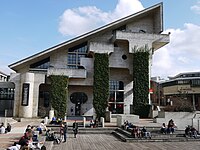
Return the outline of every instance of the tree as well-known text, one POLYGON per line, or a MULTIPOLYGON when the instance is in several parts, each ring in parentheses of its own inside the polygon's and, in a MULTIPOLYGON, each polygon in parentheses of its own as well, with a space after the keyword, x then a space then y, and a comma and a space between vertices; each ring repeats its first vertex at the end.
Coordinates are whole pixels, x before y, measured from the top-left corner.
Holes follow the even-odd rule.
POLYGON ((57 117, 61 117, 62 118, 66 115, 67 105, 68 89, 68 80, 69 80, 67 76, 61 75, 52 75, 50 76, 51 82, 51 105, 55 111, 57 117))
POLYGON ((93 96, 94 96, 93 103, 94 108, 98 119, 101 117, 105 117, 106 108, 108 107, 109 88, 109 58, 108 54, 101 54, 95 53, 94 66, 94 76, 93 96))

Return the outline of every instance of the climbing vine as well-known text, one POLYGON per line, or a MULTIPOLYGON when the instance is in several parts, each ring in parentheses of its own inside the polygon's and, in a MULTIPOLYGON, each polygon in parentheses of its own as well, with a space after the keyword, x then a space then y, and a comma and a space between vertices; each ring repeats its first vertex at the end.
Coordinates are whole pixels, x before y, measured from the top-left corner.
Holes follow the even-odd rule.
POLYGON ((104 117, 105 117, 105 115, 106 109, 108 105, 109 89, 109 58, 108 54, 101 54, 95 53, 94 66, 94 79, 93 94, 94 98, 93 100, 93 104, 97 117, 97 118, 104 117))
POLYGON ((52 75, 50 76, 51 84, 51 105, 55 111, 56 116, 59 117, 63 118, 65 115, 67 111, 66 112, 67 108, 67 104, 68 90, 68 84, 69 80, 67 76, 61 75, 52 75))
POLYGON ((136 48, 136 47, 134 48, 133 59, 133 110, 134 108, 133 112, 136 114, 140 115, 140 117, 146 117, 149 115, 147 114, 149 107, 148 103, 149 101, 149 59, 150 49, 146 46, 144 47, 136 48))

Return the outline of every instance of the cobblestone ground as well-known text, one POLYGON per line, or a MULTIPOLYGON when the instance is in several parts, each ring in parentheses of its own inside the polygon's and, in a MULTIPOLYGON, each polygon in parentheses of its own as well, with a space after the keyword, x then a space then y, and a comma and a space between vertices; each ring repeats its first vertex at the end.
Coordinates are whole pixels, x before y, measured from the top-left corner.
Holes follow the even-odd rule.
POLYGON ((99 134, 86 134, 78 135, 77 138, 73 138, 73 135, 69 134, 68 138, 66 143, 62 143, 58 145, 54 145, 53 150, 199 150, 200 148, 200 143, 198 142, 138 142, 130 143, 122 142, 117 139, 111 135, 99 134))

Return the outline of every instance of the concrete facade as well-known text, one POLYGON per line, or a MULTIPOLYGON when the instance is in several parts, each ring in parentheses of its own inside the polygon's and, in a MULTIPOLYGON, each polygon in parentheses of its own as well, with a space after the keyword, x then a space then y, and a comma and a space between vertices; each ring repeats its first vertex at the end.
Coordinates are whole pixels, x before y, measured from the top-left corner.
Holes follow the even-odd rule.
POLYGON ((9 67, 17 72, 16 74, 12 74, 10 80, 15 83, 15 93, 14 116, 29 118, 38 116, 39 102, 39 97, 45 101, 49 98, 47 95, 45 99, 45 88, 43 91, 39 88, 41 84, 47 84, 49 75, 65 75, 69 77, 69 96, 67 100, 68 104, 67 113, 69 116, 73 116, 77 113, 75 107, 77 106, 71 101, 73 93, 85 93, 87 96, 87 101, 81 105, 79 115, 88 116, 92 116, 96 113, 93 108, 93 79, 94 69, 93 65, 94 57, 94 53, 109 53, 110 81, 116 81, 113 83, 123 83, 123 90, 114 91, 116 96, 119 92, 123 92, 123 100, 117 104, 115 95, 115 107, 119 107, 123 110, 122 114, 130 115, 130 109, 133 99, 133 81, 132 73, 133 75, 132 55, 134 47, 140 48, 141 47, 147 46, 151 49, 150 54, 150 67, 152 56, 154 51, 169 43, 169 34, 161 34, 163 28, 162 3, 160 3, 135 14, 126 17, 90 32, 76 38, 60 44, 27 58, 10 65, 9 67), (24 83, 29 83, 29 102, 28 106, 21 106, 23 89, 22 88, 24 83))

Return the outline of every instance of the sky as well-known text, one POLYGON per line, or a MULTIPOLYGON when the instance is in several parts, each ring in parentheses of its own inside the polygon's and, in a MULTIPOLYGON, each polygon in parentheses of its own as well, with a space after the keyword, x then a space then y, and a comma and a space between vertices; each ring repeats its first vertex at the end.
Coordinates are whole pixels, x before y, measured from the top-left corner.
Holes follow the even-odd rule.
POLYGON ((0 3, 0 71, 8 74, 12 71, 8 67, 8 65, 39 52, 87 32, 118 19, 149 7, 158 3, 163 2, 164 8, 164 29, 163 33, 167 33, 170 32, 170 43, 162 48, 156 51, 153 56, 152 72, 152 76, 159 76, 166 79, 169 76, 174 76, 182 72, 187 72, 200 71, 200 0, 41 0, 28 1, 26 0, 2 0, 0 3))

